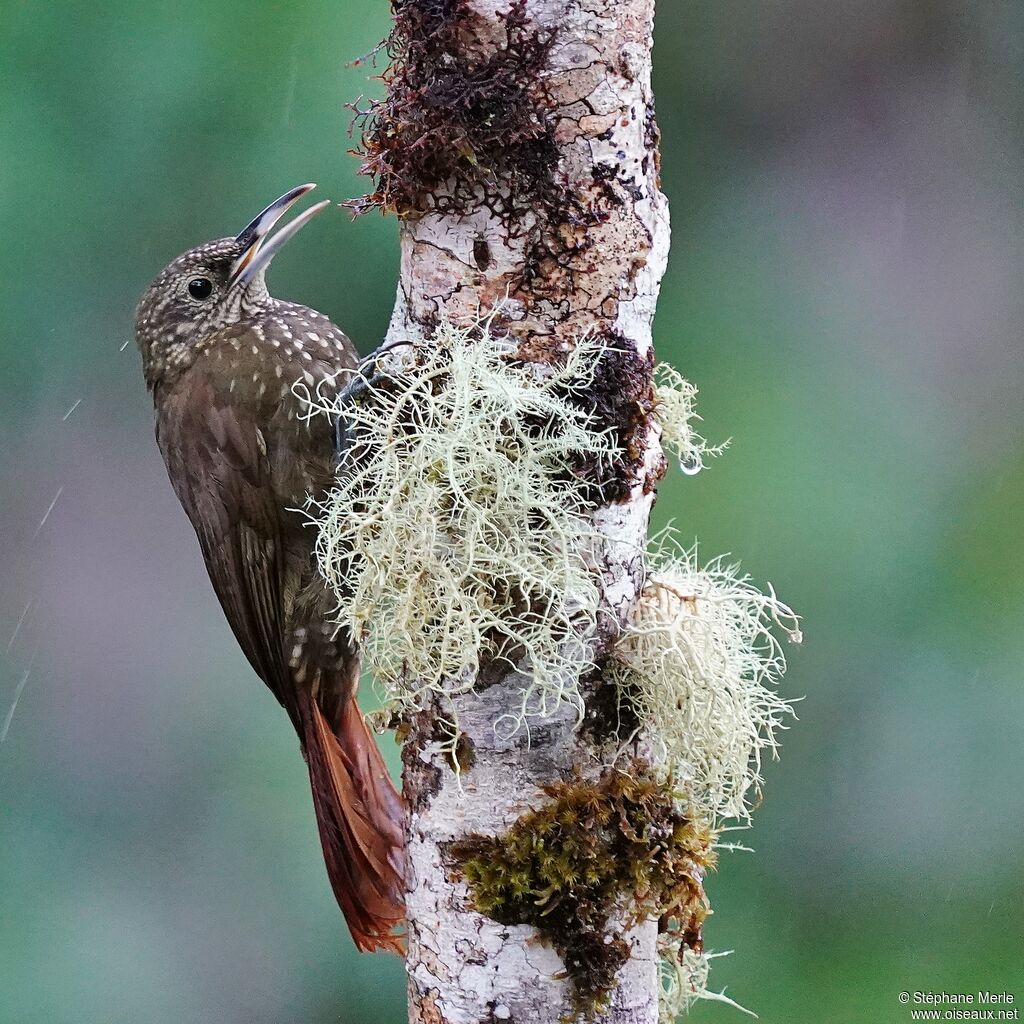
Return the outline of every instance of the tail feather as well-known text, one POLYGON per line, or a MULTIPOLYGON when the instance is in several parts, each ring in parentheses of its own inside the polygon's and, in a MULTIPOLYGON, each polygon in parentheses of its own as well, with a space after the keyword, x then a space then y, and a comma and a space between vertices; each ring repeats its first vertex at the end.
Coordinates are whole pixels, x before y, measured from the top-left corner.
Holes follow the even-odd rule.
POLYGON ((364 952, 379 949, 402 953, 402 937, 394 932, 404 919, 404 811, 376 743, 369 732, 354 697, 346 701, 333 730, 315 698, 305 694, 299 700, 304 743, 318 825, 329 879, 357 947, 364 952))

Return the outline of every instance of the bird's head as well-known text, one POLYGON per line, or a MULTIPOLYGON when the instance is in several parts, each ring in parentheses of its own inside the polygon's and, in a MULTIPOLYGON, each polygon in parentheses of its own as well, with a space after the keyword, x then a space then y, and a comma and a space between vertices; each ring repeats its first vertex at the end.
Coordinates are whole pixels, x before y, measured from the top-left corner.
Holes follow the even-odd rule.
POLYGON ((150 387, 166 373, 179 372, 189 365, 199 342, 214 332, 258 314, 272 302, 265 284, 265 271, 276 253, 313 217, 331 204, 325 200, 309 208, 269 238, 272 227, 301 198, 316 186, 307 183, 289 191, 269 205, 236 236, 219 239, 190 249, 171 262, 152 282, 137 305, 135 316, 135 338, 142 354, 145 374, 150 387))

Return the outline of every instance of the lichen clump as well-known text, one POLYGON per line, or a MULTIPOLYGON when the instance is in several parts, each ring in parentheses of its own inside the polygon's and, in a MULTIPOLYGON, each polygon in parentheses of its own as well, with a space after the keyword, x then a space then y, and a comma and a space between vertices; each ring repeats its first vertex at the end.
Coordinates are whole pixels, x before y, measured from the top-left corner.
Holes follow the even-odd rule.
POLYGON ((487 320, 461 328, 443 322, 427 345, 404 349, 408 365, 343 409, 327 405, 334 415, 343 415, 356 442, 344 453, 333 490, 312 510, 319 529, 317 552, 322 572, 338 597, 338 622, 348 628, 373 670, 384 703, 399 714, 418 712, 479 684, 480 670, 522 671, 521 700, 498 725, 513 731, 529 716, 548 717, 559 703, 569 702, 582 714, 579 678, 592 669, 589 641, 595 628, 600 589, 590 560, 597 535, 589 516, 590 506, 573 466, 609 463, 616 451, 615 439, 577 399, 590 387, 603 351, 598 341, 583 339, 560 367, 536 368, 517 359, 514 344, 493 335, 487 320))
POLYGON ((360 173, 375 179, 375 191, 351 204, 359 212, 374 208, 407 216, 434 210, 444 213, 461 212, 483 199, 515 208, 557 188, 552 173, 559 161, 551 106, 543 92, 543 71, 553 40, 552 33, 530 28, 524 0, 513 0, 506 12, 495 14, 502 38, 494 39, 494 27, 463 0, 406 0, 394 4, 394 26, 386 45, 391 60, 383 76, 388 96, 356 114, 355 125, 359 132, 360 173))
POLYGON ((695 403, 698 389, 669 364, 662 362, 654 367, 654 417, 661 431, 661 442, 664 448, 676 457, 683 472, 689 475, 695 475, 703 468, 706 459, 720 455, 728 446, 728 441, 718 445, 710 445, 697 431, 695 425, 700 419, 696 412, 695 403))
POLYGON ((532 925, 561 956, 574 988, 576 1011, 587 1017, 603 1009, 615 984, 615 974, 631 954, 624 930, 653 916, 690 948, 701 949, 701 925, 708 911, 703 889, 703 876, 714 863, 713 836, 704 818, 681 808, 680 795, 641 761, 634 761, 620 769, 608 769, 594 781, 578 776, 544 787, 545 803, 521 815, 504 834, 496 837, 473 835, 453 844, 451 850, 479 911, 502 923, 532 925))
POLYGON ((801 640, 798 617, 771 592, 763 594, 734 566, 717 559, 701 567, 695 547, 686 550, 668 538, 650 553, 647 581, 628 626, 616 643, 609 669, 644 730, 657 743, 660 763, 716 816, 749 818, 751 793, 760 789, 762 755, 777 752, 777 732, 793 714, 792 706, 774 690, 785 669, 785 655, 773 629, 797 643, 801 640))
POLYGON ((659 957, 659 1020, 664 1024, 673 1024, 683 1013, 687 1013, 697 1001, 704 1000, 724 1003, 751 1016, 758 1016, 721 992, 714 992, 708 988, 710 961, 721 956, 728 955, 728 951, 717 953, 708 953, 699 948, 688 945, 679 931, 665 931, 659 937, 658 947, 659 957))

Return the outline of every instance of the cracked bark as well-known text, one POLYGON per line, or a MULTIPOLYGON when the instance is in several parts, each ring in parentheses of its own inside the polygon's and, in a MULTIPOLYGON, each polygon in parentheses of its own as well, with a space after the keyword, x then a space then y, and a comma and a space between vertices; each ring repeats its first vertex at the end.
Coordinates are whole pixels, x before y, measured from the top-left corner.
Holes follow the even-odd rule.
MULTIPOLYGON (((500 174, 452 211, 444 199, 459 187, 455 181, 430 191, 401 225, 401 280, 386 343, 429 337, 440 316, 458 319, 504 302, 505 328, 518 337, 527 356, 542 363, 586 332, 598 332, 632 355, 650 392, 651 324, 669 242, 667 206, 658 184, 657 136, 650 83, 653 0, 521 0, 523 28, 550 41, 531 96, 540 98, 538 113, 556 145, 557 159, 547 172, 563 205, 514 196, 500 174)), ((403 784, 409 802, 408 957, 410 1021, 428 1024, 475 1024, 486 1021, 555 1022, 571 1014, 572 999, 559 957, 526 926, 503 926, 476 913, 445 851, 449 843, 471 831, 498 835, 539 797, 539 786, 565 776, 573 765, 596 772, 599 754, 592 734, 578 729, 570 708, 506 740, 496 735, 492 723, 515 702, 519 683, 511 677, 458 700, 459 721, 474 756, 459 780, 435 736, 430 714, 417 717, 405 746, 403 784)), ((630 460, 616 501, 594 515, 607 541, 601 557, 607 639, 636 597, 653 487, 664 463, 646 407, 632 428, 630 460)), ((601 1020, 618 1024, 650 1024, 657 1019, 656 926, 651 921, 627 934, 633 955, 617 975, 618 986, 601 1020)), ((471 66, 508 43, 510 0, 404 0, 394 5, 396 16, 413 8, 459 12, 459 59, 471 66)), ((487 165, 488 153, 476 153, 475 166, 487 165)))

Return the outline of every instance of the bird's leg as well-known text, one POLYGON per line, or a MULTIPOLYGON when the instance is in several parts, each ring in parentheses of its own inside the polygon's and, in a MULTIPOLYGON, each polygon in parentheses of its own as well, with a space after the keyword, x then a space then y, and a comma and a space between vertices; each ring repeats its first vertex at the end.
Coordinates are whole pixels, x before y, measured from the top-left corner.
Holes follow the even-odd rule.
POLYGON ((335 460, 340 464, 356 441, 354 425, 346 414, 345 410, 359 404, 361 400, 366 394, 394 381, 394 376, 379 369, 379 358, 397 346, 392 345, 378 350, 362 360, 344 388, 338 394, 336 400, 337 417, 335 425, 335 460))

